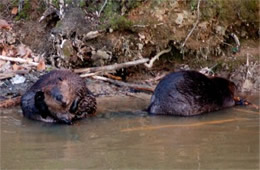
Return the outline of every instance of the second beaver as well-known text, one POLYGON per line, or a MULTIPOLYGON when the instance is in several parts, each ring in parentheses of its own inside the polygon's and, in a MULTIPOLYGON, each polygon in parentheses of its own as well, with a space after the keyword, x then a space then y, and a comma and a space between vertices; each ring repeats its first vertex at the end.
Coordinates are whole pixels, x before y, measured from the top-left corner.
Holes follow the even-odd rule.
POLYGON ((74 73, 68 70, 54 70, 40 77, 38 81, 22 96, 21 103, 22 110, 24 116, 31 119, 38 120, 46 122, 60 122, 64 123, 71 124, 73 120, 85 117, 87 113, 88 114, 94 114, 96 110, 96 99, 86 86, 84 80, 74 73))
POLYGON ((166 76, 161 80, 157 86, 151 99, 150 105, 148 109, 149 113, 155 115, 160 114, 165 115, 191 116, 218 110, 224 108, 234 106, 235 102, 233 98, 236 90, 236 87, 234 83, 226 79, 218 77, 209 78, 202 74, 198 72, 194 71, 181 71, 172 73, 166 76))

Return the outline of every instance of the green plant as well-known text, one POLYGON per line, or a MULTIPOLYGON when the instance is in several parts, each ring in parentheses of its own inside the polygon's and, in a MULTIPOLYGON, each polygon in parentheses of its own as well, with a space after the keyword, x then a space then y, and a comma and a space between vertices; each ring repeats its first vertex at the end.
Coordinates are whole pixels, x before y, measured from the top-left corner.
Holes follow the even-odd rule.
POLYGON ((112 29, 117 30, 131 30, 131 28, 133 24, 132 22, 125 17, 120 15, 115 15, 110 21, 110 25, 112 29))
POLYGON ((52 0, 51 2, 54 7, 59 8, 59 1, 57 0, 52 0))
POLYGON ((82 9, 83 8, 87 5, 86 4, 85 0, 80 0, 79 5, 82 9))
MULTIPOLYGON (((31 10, 31 5, 29 0, 24 0, 24 5, 22 9, 18 14, 15 19, 17 20, 24 19, 28 19, 29 15, 29 11, 31 10)), ((18 1, 14 2, 14 4, 17 3, 18 5, 18 1)))

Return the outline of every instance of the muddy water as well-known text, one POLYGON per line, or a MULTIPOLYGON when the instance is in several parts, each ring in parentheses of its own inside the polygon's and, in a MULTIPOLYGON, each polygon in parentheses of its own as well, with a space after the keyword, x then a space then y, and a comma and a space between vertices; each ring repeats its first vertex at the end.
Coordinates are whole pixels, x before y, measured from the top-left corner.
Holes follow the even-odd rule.
MULTIPOLYGON (((163 116, 149 116, 141 110, 147 106, 149 101, 149 96, 141 95, 136 97, 130 96, 126 97, 100 98, 98 115, 78 122, 71 126, 63 125, 54 125, 28 120, 21 116, 21 112, 19 108, 4 110, 0 110, 1 126, 1 169, 259 169, 259 112, 250 108, 238 107, 190 118, 163 116)), ((259 103, 259 98, 254 97, 250 99, 255 103, 259 103)))

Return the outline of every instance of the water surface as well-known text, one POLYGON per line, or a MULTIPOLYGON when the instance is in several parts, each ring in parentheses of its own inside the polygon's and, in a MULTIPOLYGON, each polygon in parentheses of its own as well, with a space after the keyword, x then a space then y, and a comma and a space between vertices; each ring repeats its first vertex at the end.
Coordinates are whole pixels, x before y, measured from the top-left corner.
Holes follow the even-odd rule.
MULTIPOLYGON (((131 96, 125 97, 110 97, 98 99, 99 107, 97 116, 80 121, 71 126, 65 125, 56 125, 28 120, 22 117, 20 107, 0 111, 1 129, 1 169, 259 169, 259 112, 253 109, 245 107, 237 107, 195 117, 149 116, 142 110, 147 107, 149 100, 149 96, 141 95, 136 97, 131 96)), ((252 97, 250 100, 257 104, 259 101, 259 97, 252 97)))

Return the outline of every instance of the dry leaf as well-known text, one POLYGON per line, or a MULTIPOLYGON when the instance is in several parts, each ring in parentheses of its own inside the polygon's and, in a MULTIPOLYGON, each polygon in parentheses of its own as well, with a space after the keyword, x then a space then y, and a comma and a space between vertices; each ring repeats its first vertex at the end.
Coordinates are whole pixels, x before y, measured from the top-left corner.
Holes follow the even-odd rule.
POLYGON ((11 12, 12 15, 17 15, 18 11, 18 8, 16 7, 14 7, 11 12))
POLYGON ((6 53, 5 49, 3 49, 1 55, 6 56, 7 52, 6 53))
POLYGON ((17 51, 17 56, 22 57, 26 55, 27 54, 27 50, 25 45, 21 44, 19 46, 18 44, 17 51))
POLYGON ((26 61, 31 62, 33 62, 33 59, 31 58, 26 58, 26 61))
POLYGON ((37 71, 41 71, 45 70, 46 66, 44 60, 41 60, 37 66, 37 71))
POLYGON ((11 26, 7 23, 8 22, 2 19, 0 19, 0 29, 7 29, 7 30, 11 29, 11 26))
POLYGON ((0 67, 2 67, 6 62, 7 61, 0 60, 0 67))
POLYGON ((18 66, 20 65, 14 64, 12 66, 13 71, 16 71, 20 69, 22 67, 18 66))

